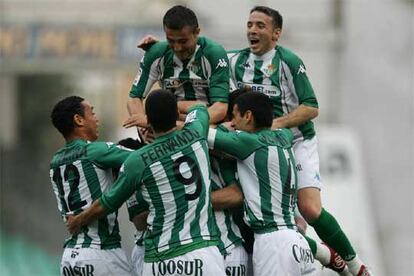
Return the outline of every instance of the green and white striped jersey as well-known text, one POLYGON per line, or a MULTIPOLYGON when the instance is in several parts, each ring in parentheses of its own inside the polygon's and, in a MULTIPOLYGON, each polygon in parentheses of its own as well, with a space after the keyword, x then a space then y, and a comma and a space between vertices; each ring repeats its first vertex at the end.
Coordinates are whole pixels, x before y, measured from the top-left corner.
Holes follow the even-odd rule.
POLYGON ((115 210, 136 191, 140 193, 149 206, 148 227, 144 236, 145 256, 145 261, 150 262, 163 260, 175 257, 200 248, 218 244, 217 229, 210 200, 211 196, 210 172, 207 139, 209 115, 205 106, 197 105, 190 110, 183 129, 171 132, 155 139, 153 143, 147 145, 132 153, 121 168, 119 177, 112 189, 101 197, 101 202, 105 209, 110 211, 115 210))
POLYGON ((197 43, 195 52, 189 60, 183 61, 177 58, 167 42, 159 42, 153 45, 145 54, 141 61, 139 71, 130 91, 130 98, 141 98, 145 97, 151 89, 154 83, 158 81, 161 88, 172 91, 176 96, 178 101, 183 100, 198 100, 210 104, 217 102, 228 102, 229 80, 229 71, 227 54, 222 46, 211 40, 204 37, 200 37, 197 43))
POLYGON ((292 132, 287 129, 281 129, 273 131, 269 129, 259 131, 255 133, 239 132, 225 132, 218 129, 210 129, 208 139, 210 147, 224 152, 237 158, 237 170, 240 184, 242 188, 245 198, 244 202, 245 216, 245 220, 255 233, 262 233, 275 231, 283 229, 296 229, 294 218, 294 211, 296 199, 297 175, 294 158, 291 147, 293 136, 292 132))
MULTIPOLYGON (((241 88, 248 86, 255 92, 263 93, 270 97, 273 103, 275 117, 280 117, 291 112, 301 104, 313 107, 318 107, 318 103, 312 87, 306 73, 305 67, 301 59, 289 50, 281 46, 277 46, 262 56, 258 56, 250 52, 249 48, 238 51, 229 52, 231 83, 232 88, 241 88)), ((314 126, 311 120, 299 126, 292 128, 295 141, 299 139, 311 139, 315 134, 314 126)))
MULTIPOLYGON (((134 217, 144 211, 147 211, 149 207, 148 204, 144 200, 141 193, 139 192, 135 192, 126 202, 129 219, 132 223, 134 217)), ((143 240, 145 231, 142 231, 136 230, 135 237, 135 243, 139 246, 143 246, 143 240)))
MULTIPOLYGON (((119 169, 132 151, 112 143, 100 142, 91 142, 79 139, 67 143, 65 147, 56 152, 52 159, 50 166, 50 176, 52 183, 53 190, 57 200, 59 210, 64 220, 69 215, 77 214, 86 209, 108 189, 112 185, 113 181, 112 169, 119 169)), ((83 227, 81 233, 77 235, 73 235, 65 241, 65 247, 70 248, 88 248, 105 249, 120 248, 120 242, 119 228, 117 220, 117 213, 113 212, 87 226, 83 227)))
MULTIPOLYGON (((239 229, 233 219, 231 210, 215 210, 214 213, 219 232, 220 238, 220 242, 219 246, 220 252, 224 255, 228 254, 234 247, 242 244, 243 240, 239 229)), ((211 168, 212 169, 211 178, 212 190, 214 191, 225 187, 229 185, 237 183, 236 176, 236 164, 235 160, 231 160, 212 156, 210 156, 211 168)))

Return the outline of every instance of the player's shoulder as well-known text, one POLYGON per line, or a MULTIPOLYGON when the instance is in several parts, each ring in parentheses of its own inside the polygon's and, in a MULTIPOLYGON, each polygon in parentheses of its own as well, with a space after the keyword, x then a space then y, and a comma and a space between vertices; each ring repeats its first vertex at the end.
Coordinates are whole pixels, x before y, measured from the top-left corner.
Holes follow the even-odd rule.
POLYGON ((169 44, 165 41, 161 41, 152 45, 150 49, 145 53, 145 55, 144 59, 147 60, 154 60, 163 56, 170 50, 169 44))
POLYGON ((281 60, 288 64, 288 65, 297 67, 298 66, 303 63, 300 57, 295 53, 291 50, 285 47, 278 45, 277 45, 275 49, 281 60))
POLYGON ((199 37, 198 43, 202 49, 203 51, 203 55, 207 57, 214 57, 219 56, 221 57, 226 55, 226 52, 223 46, 215 41, 209 38, 205 37, 199 37))
POLYGON ((291 147, 293 142, 294 136, 293 132, 290 129, 286 128, 280 128, 273 131, 274 134, 280 144, 281 147, 287 148, 291 147))
POLYGON ((227 51, 227 55, 229 59, 232 59, 240 57, 238 56, 249 55, 250 53, 250 49, 248 48, 245 48, 241 49, 234 49, 227 51))

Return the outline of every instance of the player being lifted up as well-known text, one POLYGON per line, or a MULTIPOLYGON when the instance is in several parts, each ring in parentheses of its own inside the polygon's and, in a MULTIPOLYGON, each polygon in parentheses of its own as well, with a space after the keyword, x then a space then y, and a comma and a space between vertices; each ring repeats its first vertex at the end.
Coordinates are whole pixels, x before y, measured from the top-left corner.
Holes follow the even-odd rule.
MULTIPOLYGON (((50 176, 60 212, 64 220, 69 215, 77 214, 87 208, 107 190, 113 183, 112 169, 118 170, 132 151, 115 145, 113 143, 96 141, 98 137, 98 120, 90 103, 79 96, 70 96, 58 102, 53 109, 51 115, 52 123, 65 139, 66 143, 64 147, 56 152, 50 163, 50 176)), ((119 229, 116 209, 93 223, 80 229, 79 233, 72 235, 65 241, 63 257, 61 263, 61 275, 73 275, 77 274, 88 275, 131 275, 131 267, 124 252, 121 248, 119 229)))
POLYGON ((217 247, 218 242, 217 231, 211 208, 210 179, 210 172, 207 140, 209 115, 205 106, 199 105, 190 109, 186 121, 182 130, 176 130, 176 121, 178 116, 177 103, 174 95, 167 90, 155 90, 147 97, 145 107, 148 123, 154 132, 156 138, 154 142, 132 153, 121 168, 119 177, 111 190, 107 192, 89 208, 77 216, 68 218, 68 230, 72 233, 78 233, 83 225, 87 225, 103 215, 116 209, 136 191, 142 194, 143 199, 149 206, 148 227, 144 238, 145 252, 143 275, 174 275, 183 273, 184 268, 187 275, 225 275, 223 259, 217 247))
POLYGON ((178 5, 169 9, 163 17, 163 26, 167 41, 155 43, 145 54, 140 64, 139 71, 131 89, 127 106, 130 116, 124 123, 125 127, 139 126, 146 127, 147 123, 143 108, 143 100, 149 93, 154 83, 158 81, 161 88, 169 90, 176 96, 180 111, 187 111, 188 106, 184 101, 200 101, 207 104, 211 122, 216 123, 222 121, 226 113, 229 87, 229 72, 227 55, 223 47, 210 39, 200 36, 200 29, 196 15, 191 9, 178 5))
MULTIPOLYGON (((282 17, 277 10, 262 6, 257 6, 251 10, 247 25, 247 36, 249 48, 233 53, 229 59, 232 83, 237 87, 241 88, 247 86, 253 91, 265 94, 272 100, 274 118, 272 128, 290 128, 294 134, 294 141, 293 148, 296 157, 298 170, 298 205, 300 213, 304 218, 315 230, 321 240, 337 251, 340 256, 345 260, 350 272, 354 275, 371 275, 366 266, 357 255, 347 237, 334 217, 326 210, 322 206, 320 194, 321 184, 319 172, 319 159, 317 149, 317 140, 312 121, 318 114, 318 103, 311 85, 307 76, 305 67, 300 58, 289 50, 277 44, 281 35, 283 22, 282 17)), ((311 248, 316 258, 323 264, 339 272, 345 271, 346 265, 332 249, 307 238, 311 248)))

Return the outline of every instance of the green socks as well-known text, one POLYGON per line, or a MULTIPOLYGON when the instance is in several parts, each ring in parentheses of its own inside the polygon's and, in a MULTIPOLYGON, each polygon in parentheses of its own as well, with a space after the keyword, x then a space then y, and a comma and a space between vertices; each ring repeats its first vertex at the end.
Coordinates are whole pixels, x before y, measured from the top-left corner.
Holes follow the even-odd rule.
MULTIPOLYGON (((343 231, 341 229, 338 223, 334 217, 328 212, 322 208, 321 214, 317 220, 309 224, 313 227, 315 231, 318 235, 321 240, 325 242, 337 252, 345 261, 349 261, 355 258, 356 254, 350 242, 343 231)), ((313 253, 316 252, 316 242, 308 238, 307 239, 313 253)))

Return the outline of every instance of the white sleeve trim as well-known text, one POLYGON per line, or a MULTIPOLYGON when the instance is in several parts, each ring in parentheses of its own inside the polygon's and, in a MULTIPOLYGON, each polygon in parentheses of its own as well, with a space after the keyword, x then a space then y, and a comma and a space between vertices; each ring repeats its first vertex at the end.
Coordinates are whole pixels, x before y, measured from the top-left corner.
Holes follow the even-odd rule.
POLYGON ((208 138, 208 145, 210 149, 214 149, 214 143, 217 131, 216 129, 210 128, 209 127, 208 138))

